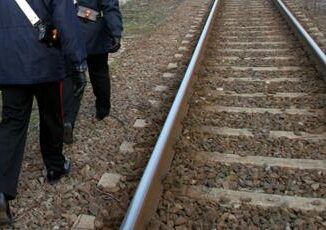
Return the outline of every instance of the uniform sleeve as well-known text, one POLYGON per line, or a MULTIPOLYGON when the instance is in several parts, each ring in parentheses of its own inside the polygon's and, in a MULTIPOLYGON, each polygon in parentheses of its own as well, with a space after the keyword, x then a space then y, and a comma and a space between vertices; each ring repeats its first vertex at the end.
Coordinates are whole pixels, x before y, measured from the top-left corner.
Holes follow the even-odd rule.
POLYGON ((108 27, 109 30, 112 37, 117 38, 121 38, 123 29, 122 16, 119 7, 119 0, 103 0, 101 1, 104 18, 108 27))
POLYGON ((79 25, 78 18, 77 20, 76 10, 72 0, 52 0, 51 2, 53 11, 52 12, 52 18, 54 26, 58 28, 63 52, 67 55, 76 66, 80 65, 84 65, 86 61, 86 50, 85 43, 81 35, 81 31, 79 25))

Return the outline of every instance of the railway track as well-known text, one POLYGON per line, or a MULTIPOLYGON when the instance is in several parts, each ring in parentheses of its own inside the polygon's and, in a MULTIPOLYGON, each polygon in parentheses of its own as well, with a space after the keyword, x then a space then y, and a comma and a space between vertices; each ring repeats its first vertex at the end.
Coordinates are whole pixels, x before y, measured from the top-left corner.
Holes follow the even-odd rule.
MULTIPOLYGON (((305 47, 291 31, 287 22, 273 3, 281 1, 257 0, 230 0, 228 1, 216 1, 212 8, 211 14, 193 56, 202 58, 201 62, 192 59, 172 108, 142 179, 123 223, 121 229, 140 229, 150 223, 148 229, 260 229, 326 229, 326 125, 325 121, 326 103, 326 87, 324 81, 325 58, 312 41, 305 39, 305 47), (180 137, 174 148, 172 147, 180 127, 180 121, 186 113, 180 137), (195 82, 192 96, 187 106, 187 97, 191 95, 189 88, 195 82), (162 186, 163 192, 156 210, 157 203, 162 186), (168 171, 172 157, 174 152, 174 158, 168 171)), ((305 31, 299 30, 298 34, 303 35, 305 31)))

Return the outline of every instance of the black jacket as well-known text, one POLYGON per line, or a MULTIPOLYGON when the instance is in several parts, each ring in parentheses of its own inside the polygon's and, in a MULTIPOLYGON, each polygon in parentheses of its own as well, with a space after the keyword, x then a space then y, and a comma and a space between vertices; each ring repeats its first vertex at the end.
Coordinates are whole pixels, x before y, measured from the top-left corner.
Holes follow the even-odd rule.
POLYGON ((88 54, 92 54, 107 53, 111 47, 112 43, 112 37, 121 38, 123 29, 122 20, 122 16, 119 7, 119 0, 78 0, 79 5, 93 9, 97 11, 102 11, 104 16, 96 22, 87 22, 81 18, 81 25, 82 31, 86 45, 88 54))
POLYGON ((41 19, 45 19, 52 22, 59 31, 61 42, 61 49, 47 47, 46 45, 38 41, 38 30, 32 26, 25 15, 20 9, 14 0, 0 0, 0 84, 18 84, 22 85, 56 81, 63 79, 65 75, 64 54, 76 64, 81 63, 86 60, 86 50, 84 44, 80 39, 79 23, 76 15, 76 11, 72 0, 28 0, 29 4, 41 19))

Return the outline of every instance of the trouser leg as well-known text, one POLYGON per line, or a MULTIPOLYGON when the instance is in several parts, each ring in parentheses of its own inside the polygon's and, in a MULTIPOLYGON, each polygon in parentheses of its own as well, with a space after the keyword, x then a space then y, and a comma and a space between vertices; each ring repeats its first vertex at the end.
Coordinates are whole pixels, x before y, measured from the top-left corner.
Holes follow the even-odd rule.
POLYGON ((69 76, 63 80, 63 98, 64 118, 64 122, 67 123, 71 123, 73 127, 76 121, 79 110, 81 103, 81 97, 79 98, 75 96, 74 95, 74 84, 73 80, 71 76, 69 76))
POLYGON ((3 105, 2 116, 2 120, 0 124, 0 192, 3 192, 10 199, 16 198, 17 190, 17 185, 25 147, 28 127, 32 107, 33 97, 32 88, 28 86, 7 86, 2 88, 2 101, 3 105))
POLYGON ((45 83, 38 85, 35 91, 36 98, 38 103, 39 110, 40 124, 40 143, 43 160, 47 169, 49 169, 56 171, 61 171, 65 162, 65 158, 62 152, 63 148, 63 128, 62 93, 62 82, 52 82, 50 83, 45 83))
POLYGON ((101 110, 104 111, 109 112, 111 107, 110 100, 111 89, 109 72, 108 59, 108 55, 109 54, 106 53, 102 54, 88 55, 87 60, 89 70, 90 80, 93 88, 93 92, 96 98, 96 107, 97 111, 101 110))

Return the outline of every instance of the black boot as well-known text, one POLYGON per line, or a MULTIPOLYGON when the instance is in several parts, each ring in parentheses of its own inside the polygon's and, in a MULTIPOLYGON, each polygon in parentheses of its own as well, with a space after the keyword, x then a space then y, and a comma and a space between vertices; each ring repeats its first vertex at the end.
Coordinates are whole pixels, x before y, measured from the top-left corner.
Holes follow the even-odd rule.
POLYGON ((99 121, 104 119, 105 117, 109 116, 110 110, 110 108, 100 107, 102 106, 96 106, 96 117, 98 121, 99 119, 99 121))
POLYGON ((72 144, 73 142, 73 127, 71 123, 64 123, 64 129, 63 142, 66 144, 72 144))
POLYGON ((9 204, 4 194, 0 192, 0 226, 3 225, 11 224, 12 222, 12 216, 10 210, 9 204))
POLYGON ((71 170, 71 162, 68 160, 67 159, 64 163, 62 170, 58 171, 51 170, 47 170, 47 179, 49 183, 54 183, 58 181, 63 177, 69 174, 71 170))

